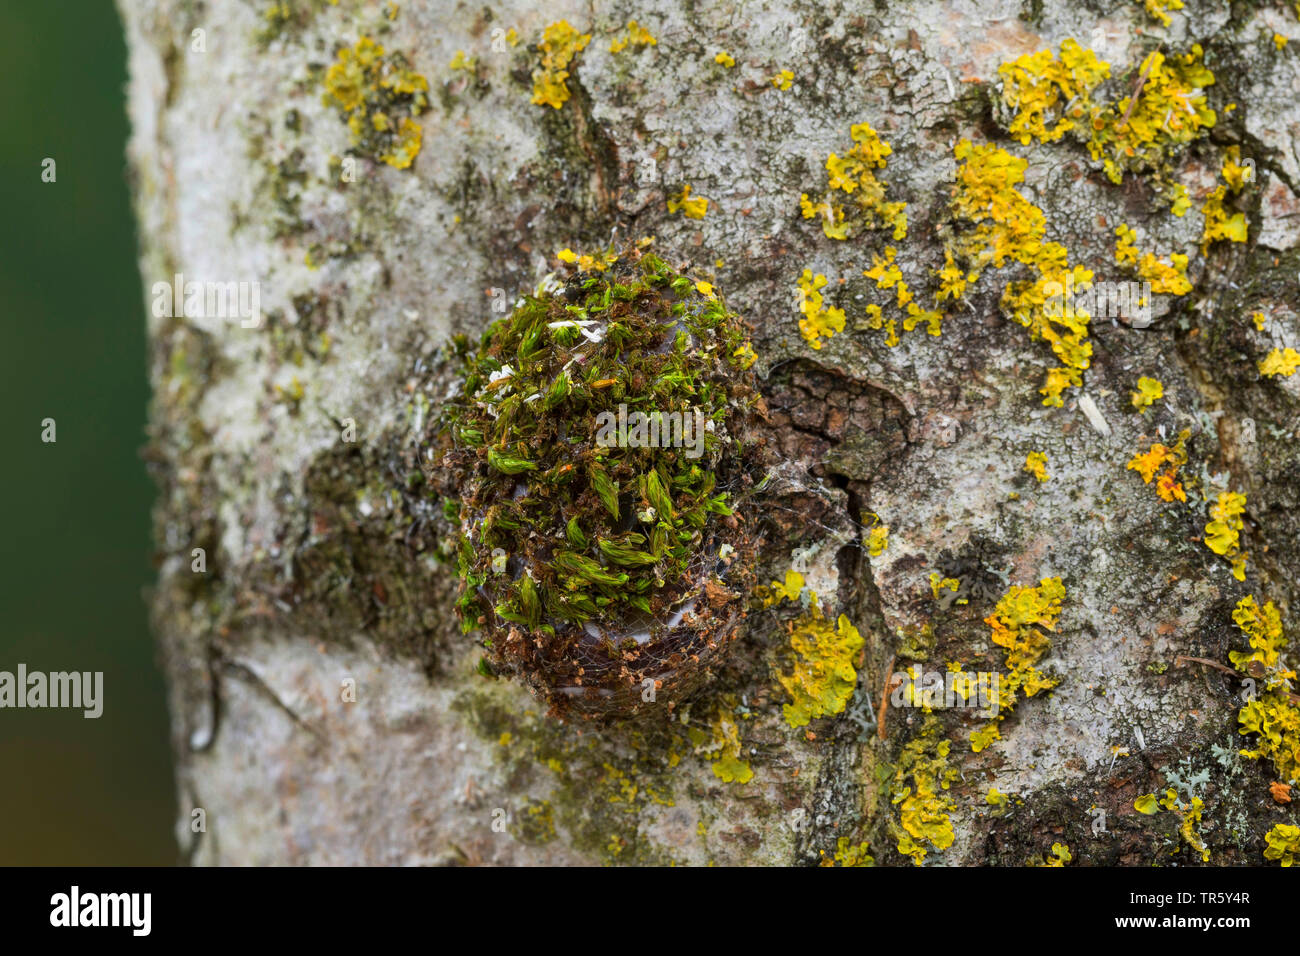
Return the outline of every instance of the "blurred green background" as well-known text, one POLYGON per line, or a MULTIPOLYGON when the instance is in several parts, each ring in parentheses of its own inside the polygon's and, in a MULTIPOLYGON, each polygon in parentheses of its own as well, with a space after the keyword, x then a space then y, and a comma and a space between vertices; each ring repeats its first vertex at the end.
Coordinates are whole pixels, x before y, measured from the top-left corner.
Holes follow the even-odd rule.
POLYGON ((141 459, 147 404, 145 301, 136 258, 137 245, 125 172, 125 46, 116 10, 108 0, 45 0, 0 5, 0 130, 0 170, 6 223, 0 230, 0 306, 4 319, 0 350, 0 386, 9 435, 0 481, 7 518, 0 569, 5 611, 0 633, 0 669, 103 671, 105 710, 97 721, 68 710, 0 710, 0 864, 173 864, 179 859, 172 831, 175 805, 163 680, 156 664, 144 595, 152 579, 149 511, 154 489, 141 459), (40 422, 49 416, 57 421, 57 443, 42 444, 40 422), (57 162, 57 182, 40 181, 45 156, 57 162))

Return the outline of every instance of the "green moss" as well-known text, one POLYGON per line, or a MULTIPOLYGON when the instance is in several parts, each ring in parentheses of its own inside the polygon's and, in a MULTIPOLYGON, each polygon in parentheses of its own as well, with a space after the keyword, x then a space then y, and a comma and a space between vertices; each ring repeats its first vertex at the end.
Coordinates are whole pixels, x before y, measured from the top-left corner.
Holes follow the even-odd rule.
POLYGON ((532 845, 543 845, 555 839, 557 835, 551 801, 529 798, 512 816, 510 829, 512 834, 522 842, 532 845))
POLYGON ((301 33, 310 24, 317 14, 329 6, 337 5, 338 0, 271 0, 262 11, 263 23, 254 36, 262 50, 269 46, 273 41, 301 33))
POLYGON ((662 865, 677 862, 639 831, 651 809, 675 805, 673 771, 690 746, 672 723, 642 730, 629 728, 607 735, 594 735, 549 719, 537 711, 519 708, 509 686, 484 680, 459 694, 452 707, 481 739, 496 746, 491 749, 507 787, 514 792, 544 793, 546 797, 529 796, 514 817, 511 834, 528 845, 539 845, 555 837, 579 852, 612 864, 662 865))
POLYGON ((465 348, 462 389, 444 413, 445 466, 461 477, 460 600, 457 605, 466 631, 480 627, 495 671, 519 675, 558 711, 604 714, 634 712, 649 704, 679 699, 701 664, 725 644, 741 612, 751 546, 732 510, 746 484, 747 418, 756 397, 743 325, 706 283, 696 283, 653 255, 632 248, 623 257, 563 255, 578 266, 565 285, 524 296, 512 314, 492 324, 475 350, 465 348))

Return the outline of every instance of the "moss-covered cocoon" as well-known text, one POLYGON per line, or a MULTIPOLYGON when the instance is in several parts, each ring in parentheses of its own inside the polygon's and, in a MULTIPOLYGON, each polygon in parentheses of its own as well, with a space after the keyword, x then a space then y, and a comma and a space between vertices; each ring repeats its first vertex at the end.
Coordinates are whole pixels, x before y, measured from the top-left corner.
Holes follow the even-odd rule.
POLYGON ((567 282, 550 281, 486 330, 477 349, 463 348, 463 384, 444 412, 445 466, 459 477, 459 610, 465 630, 480 629, 492 670, 520 677, 558 713, 595 717, 624 716, 672 706, 701 684, 744 613, 753 548, 743 511, 753 445, 748 422, 760 400, 749 368, 754 360, 743 325, 706 283, 680 275, 658 257, 634 247, 617 256, 576 258, 567 282))

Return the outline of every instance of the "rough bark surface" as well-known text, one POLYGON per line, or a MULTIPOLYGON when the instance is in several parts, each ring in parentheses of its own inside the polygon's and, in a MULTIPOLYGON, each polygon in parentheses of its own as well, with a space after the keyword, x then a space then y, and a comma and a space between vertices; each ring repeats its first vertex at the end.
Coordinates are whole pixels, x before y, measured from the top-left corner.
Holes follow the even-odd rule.
POLYGON ((1179 655, 1222 662, 1245 643, 1230 614, 1245 593, 1275 601, 1292 631, 1300 553, 1300 377, 1261 379, 1255 364, 1272 347, 1297 346, 1300 43, 1278 50, 1273 35, 1300 36, 1289 5, 1192 3, 1164 30, 1136 3, 768 3, 401 2, 367 2, 120 0, 130 48, 131 155, 145 287, 173 278, 259 282, 265 321, 256 329, 224 317, 150 318, 154 400, 149 457, 158 479, 156 626, 170 690, 184 854, 195 863, 812 863, 866 841, 878 863, 899 863, 894 765, 925 723, 921 710, 880 706, 892 666, 1003 668, 984 620, 1005 588, 1059 574, 1068 592, 1045 666, 1061 680, 1055 691, 1021 701, 994 746, 972 753, 969 714, 937 709, 941 737, 951 740, 953 845, 927 854, 926 864, 1023 864, 1063 842, 1080 863, 1197 863, 1174 814, 1139 815, 1133 799, 1171 786, 1205 800, 1199 831, 1216 863, 1262 864, 1263 832, 1296 814, 1269 799, 1270 766, 1238 757, 1239 680, 1179 655), (454 621, 455 566, 442 560, 452 528, 419 476, 437 409, 453 380, 440 350, 455 333, 479 336, 497 299, 533 290, 565 246, 584 253, 649 234, 663 257, 693 266, 753 325, 775 456, 771 493, 746 516, 765 538, 759 580, 779 579, 798 560, 818 595, 867 637, 845 713, 790 728, 776 675, 790 667, 789 612, 755 607, 712 683, 685 709, 638 727, 558 723, 518 685, 478 674, 479 649, 454 621), (857 328, 872 255, 891 245, 920 293, 939 264, 958 139, 989 140, 1030 161, 1022 193, 1045 211, 1050 234, 1100 277, 1115 278, 1114 226, 1141 227, 1147 248, 1188 252, 1194 292, 1160 301, 1152 327, 1094 319, 1092 366, 1061 408, 1044 408, 1037 392, 1053 356, 998 309, 1003 280, 986 276, 947 317, 940 338, 915 330, 890 349, 879 332, 857 328), (994 122, 998 65, 1072 36, 1125 71, 1160 37, 1169 51, 1204 46, 1220 122, 1174 161, 1194 200, 1214 185, 1225 146, 1239 144, 1259 175, 1245 196, 1249 241, 1200 249, 1201 211, 1173 218, 1140 176, 1113 186, 1077 142, 1021 146, 994 122), (421 152, 408 170, 354 153, 340 112, 322 103, 322 77, 339 50, 364 34, 403 54, 431 86, 421 152), (910 212, 905 241, 874 233, 840 243, 800 216, 799 195, 824 189, 826 156, 849 147, 849 126, 868 120, 894 148, 882 177, 910 212), (1248 495, 1246 582, 1201 543, 1205 507, 1165 503, 1125 465, 1134 454, 1190 428, 1188 475, 1248 495), (571 99, 559 110, 529 101, 543 27, 562 18, 594 38, 570 69, 571 99), (813 351, 796 328, 796 281, 806 267, 825 275, 850 327, 813 351), (714 768, 734 726, 752 779, 726 781, 714 768), (687 182, 711 203, 702 221, 669 214, 665 201, 687 182), (1166 397, 1141 415, 1128 402, 1139 374, 1160 378, 1166 397), (658 45, 609 52, 629 18, 649 27, 658 45), (966 602, 934 600, 931 570, 961 578, 966 602), (872 514, 891 529, 887 550, 871 558, 861 544, 872 514), (1027 451, 1045 451, 1053 479, 1041 485, 1022 470, 1027 451), (1111 429, 1103 436, 1077 406, 1089 395, 1111 429), (339 157, 359 159, 356 181, 341 181, 339 157), (768 81, 782 68, 795 74, 787 91, 768 81), (192 549, 205 549, 206 573, 192 571, 192 549), (458 49, 478 62, 452 70, 458 49))

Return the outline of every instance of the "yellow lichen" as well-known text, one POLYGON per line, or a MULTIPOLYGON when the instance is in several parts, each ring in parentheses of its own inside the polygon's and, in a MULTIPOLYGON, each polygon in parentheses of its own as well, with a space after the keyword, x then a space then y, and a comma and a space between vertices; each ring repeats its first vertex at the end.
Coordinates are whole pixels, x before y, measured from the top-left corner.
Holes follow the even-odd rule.
POLYGON ((1266 848, 1263 854, 1265 859, 1280 861, 1281 867, 1289 867, 1300 860, 1300 826, 1278 823, 1266 835, 1266 848))
POLYGON ((1068 845, 1058 842, 1054 842, 1050 852, 1044 858, 1031 861, 1029 865, 1043 867, 1063 867, 1074 859, 1068 845))
POLYGON ((892 149, 867 122, 852 125, 850 134, 854 144, 842 158, 833 153, 827 158, 828 190, 819 201, 814 203, 805 192, 801 195, 800 204, 803 219, 820 218, 825 236, 843 241, 865 230, 890 229, 895 240, 905 238, 907 230, 906 202, 886 202, 886 183, 876 177, 875 170, 885 168, 892 149), (847 201, 840 193, 850 197, 847 201))
POLYGON ((939 281, 939 287, 935 294, 936 301, 957 300, 962 298, 968 285, 978 280, 978 272, 964 270, 957 265, 953 257, 953 251, 949 248, 945 248, 945 265, 935 273, 939 281))
POLYGON ((1138 797, 1134 802, 1133 806, 1139 812, 1145 815, 1154 815, 1159 810, 1159 802, 1155 794, 1146 794, 1138 797))
POLYGON ((726 783, 745 784, 753 778, 753 772, 749 764, 740 758, 742 750, 738 722, 730 710, 720 708, 712 723, 712 737, 715 747, 711 748, 714 755, 711 764, 713 774, 726 783))
POLYGON ((463 50, 458 50, 448 66, 449 69, 467 72, 472 74, 476 72, 478 64, 478 57, 467 57, 463 50))
POLYGON ((1031 451, 1027 456, 1024 466, 1024 470, 1034 476, 1040 483, 1047 482, 1050 477, 1046 470, 1047 460, 1045 453, 1035 451, 1031 451))
POLYGON ((1046 632, 1054 631, 1058 622, 1065 590, 1060 577, 1043 578, 1037 587, 1012 586, 984 622, 990 626, 992 642, 1005 650, 1005 664, 1009 672, 1001 677, 996 700, 997 713, 993 721, 971 734, 972 750, 978 753, 999 737, 998 725, 1016 707, 1018 693, 1031 697, 1055 686, 1059 681, 1042 673, 1036 666, 1051 647, 1046 632))
POLYGON ((1181 218, 1191 207, 1191 201, 1185 186, 1180 183, 1172 183, 1166 191, 1166 197, 1171 202, 1170 211, 1174 216, 1181 218))
POLYGON ((944 576, 937 572, 931 571, 929 578, 932 594, 935 600, 940 600, 942 596, 941 592, 947 590, 953 593, 957 593, 960 587, 960 581, 956 579, 944 576))
POLYGON ((641 26, 634 20, 629 20, 623 35, 616 37, 610 44, 610 53, 618 53, 630 46, 657 46, 657 39, 645 28, 641 26))
POLYGON ((1151 17, 1167 27, 1171 25, 1171 18, 1166 11, 1173 10, 1180 10, 1185 7, 1181 0, 1143 0, 1145 10, 1151 17))
POLYGON ((880 520, 878 515, 873 514, 869 516, 873 521, 864 538, 864 543, 870 557, 879 557, 887 549, 889 536, 889 528, 880 520))
POLYGON ((856 845, 847 837, 840 837, 837 841, 836 849, 833 856, 828 856, 825 851, 821 851, 820 867, 871 867, 875 865, 874 858, 870 855, 868 842, 864 841, 856 845))
POLYGON ((714 58, 717 63, 728 69, 734 67, 735 61, 731 54, 726 51, 720 51, 714 58))
POLYGON ((1239 148, 1234 146, 1227 149, 1221 172, 1224 182, 1216 187, 1207 197, 1202 209, 1204 219, 1201 246, 1202 253, 1207 254, 1211 243, 1218 240, 1243 243, 1247 240, 1247 222, 1244 214, 1240 212, 1229 212, 1226 202, 1229 188, 1235 194, 1240 192, 1249 180, 1246 167, 1238 164, 1239 148))
MULTIPOLYGON (((1202 64, 1203 49, 1195 44, 1187 54, 1169 57, 1159 50, 1150 52, 1127 87, 1133 93, 1109 104, 1096 101, 1092 95, 1111 74, 1111 67, 1073 39, 1064 40, 1058 58, 1049 48, 1002 65, 999 70, 1002 79, 1001 106, 1012 115, 1007 127, 1011 135, 1025 145, 1034 140, 1051 143, 1069 132, 1081 139, 1112 181, 1119 184, 1127 170, 1147 169, 1153 172, 1159 194, 1172 205, 1176 216, 1187 211, 1185 190, 1168 180, 1164 161, 1171 150, 1194 140, 1216 124, 1216 114, 1206 106, 1204 88, 1214 83, 1213 73, 1202 64)), ((1149 0, 1158 10, 1171 7, 1162 0, 1149 0)))
POLYGON ((1088 339, 1090 314, 1073 300, 1073 291, 1086 289, 1092 281, 1092 272, 1080 266, 1069 267, 1067 251, 1060 243, 1046 241, 1046 219, 1043 211, 1024 198, 1014 187, 1023 181, 1027 162, 991 145, 975 145, 964 139, 954 148, 959 165, 952 204, 953 216, 974 226, 948 247, 952 262, 966 262, 969 273, 977 277, 989 265, 1000 269, 1009 262, 1021 263, 1038 273, 1038 279, 1008 283, 1000 304, 1013 319, 1030 330, 1032 338, 1045 340, 1062 364, 1048 372, 1046 384, 1040 390, 1045 405, 1061 407, 1064 389, 1082 385, 1082 372, 1089 367, 1093 346, 1088 339))
POLYGON ((843 331, 845 324, 845 316, 842 309, 826 307, 820 290, 827 285, 827 278, 821 274, 814 274, 806 268, 798 281, 799 299, 799 309, 803 316, 797 323, 803 338, 815 349, 821 349, 823 340, 843 331))
POLYGON ((1300 786, 1300 710, 1291 691, 1297 675, 1283 657, 1286 644, 1278 611, 1270 601, 1261 607, 1251 594, 1237 603, 1233 616, 1234 623, 1248 638, 1250 651, 1230 651, 1229 658, 1239 671, 1253 680, 1262 682, 1263 690, 1244 704, 1238 714, 1239 733, 1257 735, 1256 749, 1240 751, 1248 759, 1269 759, 1281 781, 1293 787, 1300 786))
MULTIPOLYGON (((807 725, 812 719, 841 713, 855 690, 858 677, 853 663, 866 641, 845 615, 841 614, 833 624, 820 608, 816 594, 810 591, 810 606, 796 619, 789 623, 790 647, 795 656, 789 672, 777 674, 777 680, 791 698, 791 702, 783 705, 783 715, 792 729, 807 725)), ((791 571, 784 582, 772 582, 769 601, 778 602, 782 599, 797 601, 803 588, 803 578, 791 571)))
POLYGON ((363 35, 353 47, 340 48, 336 60, 325 73, 323 102, 327 106, 336 106, 345 118, 351 135, 354 150, 375 156, 379 160, 399 169, 409 168, 421 149, 422 129, 413 119, 427 108, 427 80, 410 69, 402 53, 387 54, 383 46, 363 35))
POLYGON ((706 198, 697 196, 692 198, 692 186, 684 185, 678 192, 667 200, 667 207, 670 214, 680 212, 688 218, 693 219, 703 219, 707 212, 709 202, 706 198))
POLYGON ((1211 854, 1200 835, 1197 829, 1201 823, 1204 804, 1200 797, 1192 797, 1190 803, 1184 804, 1180 801, 1174 789, 1167 789, 1159 799, 1154 793, 1139 796, 1134 802, 1134 808, 1145 815, 1153 815, 1163 808, 1176 814, 1180 819, 1179 833, 1181 838, 1201 857, 1202 862, 1207 862, 1211 854))
POLYGON ((556 253, 556 257, 565 263, 577 265, 580 271, 587 272, 602 272, 607 270, 609 266, 618 260, 617 253, 609 251, 595 255, 585 254, 580 255, 567 248, 556 253))
POLYGON ((1217 501, 1210 506, 1210 520, 1204 528, 1204 539, 1208 548, 1216 554, 1226 557, 1232 564, 1232 575, 1239 581, 1244 581, 1247 555, 1240 550, 1240 535, 1244 527, 1243 516, 1247 497, 1242 494, 1226 491, 1219 495, 1217 501))
POLYGON ((1003 64, 998 71, 1002 79, 1002 101, 1008 108, 1018 111, 1007 131, 1024 146, 1036 139, 1041 142, 1054 142, 1075 126, 1075 121, 1087 117, 1091 92, 1110 75, 1110 66, 1072 38, 1062 42, 1059 60, 1050 49, 1022 56, 1012 62, 1003 64))
POLYGON ((1141 376, 1138 381, 1136 391, 1131 393, 1131 402, 1134 407, 1143 412, 1155 402, 1164 396, 1163 384, 1157 379, 1146 376, 1141 376))
POLYGON ((1290 377, 1300 366, 1300 353, 1292 348, 1274 348, 1265 359, 1261 360, 1258 364, 1260 374, 1269 377, 1290 377))
POLYGON ((772 76, 769 80, 776 89, 783 91, 788 90, 792 86, 794 75, 789 69, 782 69, 776 74, 772 76))
POLYGON ((1192 142, 1215 125, 1217 116, 1207 105, 1204 89, 1215 82, 1214 75, 1202 62, 1203 49, 1196 43, 1186 55, 1167 57, 1159 49, 1147 54, 1138 73, 1134 88, 1140 87, 1135 100, 1131 95, 1094 112, 1088 124, 1092 130, 1087 144, 1093 158, 1102 162, 1107 176, 1115 183, 1120 183, 1126 170, 1144 167, 1157 170, 1172 148, 1192 142))
POLYGON ((1183 295, 1191 291, 1192 286, 1186 275, 1188 256, 1180 253, 1171 254, 1169 263, 1165 263, 1152 253, 1140 253, 1135 244, 1136 232, 1126 225, 1121 224, 1116 230, 1117 239, 1115 256, 1117 263, 1132 267, 1140 278, 1151 283, 1151 291, 1157 294, 1183 295))
POLYGON ((569 67, 575 56, 585 48, 591 39, 591 34, 581 34, 564 19, 547 25, 539 46, 542 56, 540 67, 533 72, 533 104, 550 106, 558 110, 571 96, 566 82, 570 75, 569 67))
MULTIPOLYGON (((929 335, 940 336, 942 327, 942 313, 921 308, 916 302, 896 262, 896 248, 886 246, 884 258, 873 254, 873 266, 862 273, 865 277, 873 279, 880 290, 894 290, 897 307, 905 309, 906 314, 902 322, 903 330, 909 332, 922 322, 926 322, 929 335)), ((886 322, 883 318, 883 312, 878 305, 869 304, 866 308, 868 318, 867 327, 875 329, 885 328, 887 332, 886 345, 893 347, 899 343, 896 318, 891 318, 886 322)))
POLYGON ((1229 659, 1238 670, 1259 677, 1268 676, 1271 686, 1294 679, 1295 674, 1280 665, 1280 654, 1286 644, 1279 613, 1271 600, 1261 607, 1253 595, 1247 595, 1238 602, 1233 613, 1234 624, 1248 637, 1250 652, 1229 651, 1229 659))
POLYGON ((939 739, 939 724, 932 715, 927 715, 921 733, 905 745, 896 764, 891 791, 891 802, 899 808, 899 819, 891 822, 891 828, 897 840, 898 851, 920 865, 931 849, 944 850, 953 845, 955 833, 949 814, 956 804, 946 792, 959 775, 957 769, 949 766, 947 759, 951 745, 949 740, 939 739))

